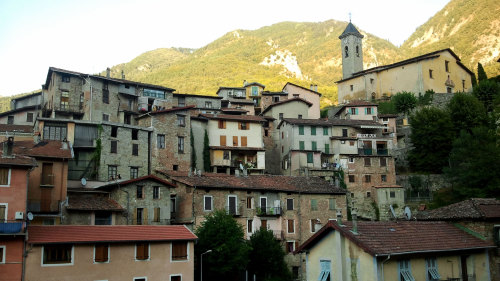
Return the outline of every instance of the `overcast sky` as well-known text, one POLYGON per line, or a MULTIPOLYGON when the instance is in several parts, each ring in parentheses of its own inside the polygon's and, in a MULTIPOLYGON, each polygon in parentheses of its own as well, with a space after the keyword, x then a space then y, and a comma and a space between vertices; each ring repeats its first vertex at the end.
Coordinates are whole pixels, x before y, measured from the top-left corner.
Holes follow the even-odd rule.
POLYGON ((174 47, 201 48, 232 30, 241 29, 253 30, 284 21, 309 22, 321 22, 331 19, 347 21, 351 12, 353 22, 358 28, 390 41, 399 46, 421 25, 446 5, 450 0, 352 0, 348 1, 328 0, 311 0, 307 1, 285 0, 255 0, 251 1, 229 0, 85 0, 81 1, 63 0, 0 0, 0 95, 11 95, 40 89, 45 80, 49 66, 87 73, 96 73, 114 65, 129 61, 144 52, 159 48, 174 47))

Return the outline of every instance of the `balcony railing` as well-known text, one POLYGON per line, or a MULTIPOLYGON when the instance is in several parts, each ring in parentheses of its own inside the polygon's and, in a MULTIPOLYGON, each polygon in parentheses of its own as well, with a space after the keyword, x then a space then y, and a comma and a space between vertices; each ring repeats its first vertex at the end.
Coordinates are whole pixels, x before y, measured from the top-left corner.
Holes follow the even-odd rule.
POLYGON ((19 221, 12 221, 9 220, 5 221, 0 221, 0 233, 3 234, 10 234, 21 233, 23 230, 24 223, 19 221))
POLYGON ((75 105, 69 105, 59 104, 61 105, 56 105, 54 109, 55 109, 55 111, 71 113, 78 113, 82 114, 84 113, 83 104, 75 105))
POLYGON ((241 205, 237 207, 235 207, 225 206, 226 213, 233 216, 240 216, 242 212, 242 207, 241 205))
POLYGON ((258 207, 257 210, 257 215, 260 216, 281 216, 282 214, 282 208, 280 207, 258 207))
POLYGON ((358 154, 363 156, 376 155, 385 156, 389 155, 389 152, 391 152, 387 149, 380 149, 362 148, 358 148, 358 154))

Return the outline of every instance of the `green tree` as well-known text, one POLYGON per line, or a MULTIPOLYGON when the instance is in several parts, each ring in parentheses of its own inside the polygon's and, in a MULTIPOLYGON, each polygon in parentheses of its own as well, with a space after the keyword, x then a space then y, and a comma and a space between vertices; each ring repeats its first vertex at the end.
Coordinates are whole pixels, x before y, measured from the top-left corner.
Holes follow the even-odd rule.
POLYGON ((498 83, 494 81, 487 80, 479 81, 479 84, 473 88, 473 95, 477 97, 483 104, 487 111, 487 112, 491 112, 493 110, 495 103, 500 97, 500 87, 498 83))
POLYGON ((410 137, 414 147, 409 154, 410 166, 416 171, 435 173, 441 173, 444 166, 448 165, 448 157, 451 150, 452 142, 454 135, 453 124, 449 114, 446 110, 442 110, 437 108, 432 107, 430 108, 424 108, 415 113, 411 119, 411 133, 410 137))
POLYGON ((195 230, 198 237, 198 242, 195 248, 195 253, 197 257, 211 249, 213 251, 203 256, 203 280, 237 280, 238 274, 246 269, 248 262, 249 253, 251 249, 249 245, 244 239, 244 234, 242 226, 230 215, 223 210, 217 210, 205 217, 205 221, 195 230))
POLYGON ((413 93, 404 91, 403 92, 399 92, 391 98, 391 102, 393 102, 396 109, 398 113, 404 113, 407 117, 410 112, 410 111, 416 107, 417 103, 417 99, 413 93))
POLYGON ((390 101, 386 101, 388 102, 380 102, 378 108, 378 113, 381 114, 397 114, 398 112, 395 107, 394 102, 390 101))
POLYGON ((456 136, 459 136, 461 130, 467 130, 469 131, 473 128, 481 126, 486 125, 488 120, 486 111, 482 103, 474 96, 470 94, 464 93, 459 92, 454 95, 447 106, 456 134, 456 136))
POLYGON ((190 129, 190 133, 191 151, 191 168, 194 169, 196 168, 196 153, 194 143, 194 138, 192 128, 190 129))
POLYGON ((423 96, 419 96, 418 99, 418 105, 423 106, 430 105, 433 99, 434 94, 435 94, 434 90, 430 89, 426 91, 423 96))
POLYGON ((210 160, 209 141, 209 139, 207 131, 205 130, 204 138, 203 157, 203 167, 206 172, 209 172, 210 170, 211 163, 210 160))
POLYGON ((453 188, 458 200, 474 197, 491 197, 500 198, 500 168, 500 146, 498 146, 498 136, 494 130, 490 130, 484 126, 483 127, 473 128, 470 132, 462 131, 460 137, 455 139, 450 156, 450 166, 444 169, 445 173, 453 184, 453 188))
POLYGON ((280 280, 287 281, 291 279, 291 275, 284 260, 285 254, 282 247, 275 237, 272 230, 267 230, 262 228, 254 233, 250 238, 249 244, 252 249, 249 256, 250 260, 248 266, 249 272, 255 274, 258 280, 273 280, 277 281, 280 280))
POLYGON ((487 80, 488 78, 484 69, 481 63, 478 63, 478 80, 480 84, 483 81, 487 80))

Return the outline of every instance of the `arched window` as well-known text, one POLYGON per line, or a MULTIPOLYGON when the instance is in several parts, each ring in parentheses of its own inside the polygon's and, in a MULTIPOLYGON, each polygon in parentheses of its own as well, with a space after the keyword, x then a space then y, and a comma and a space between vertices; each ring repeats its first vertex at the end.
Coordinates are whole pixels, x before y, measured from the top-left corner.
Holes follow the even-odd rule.
POLYGON ((345 56, 347 59, 348 55, 348 46, 345 46, 345 56))
POLYGON ((359 57, 359 46, 356 46, 356 56, 359 57))

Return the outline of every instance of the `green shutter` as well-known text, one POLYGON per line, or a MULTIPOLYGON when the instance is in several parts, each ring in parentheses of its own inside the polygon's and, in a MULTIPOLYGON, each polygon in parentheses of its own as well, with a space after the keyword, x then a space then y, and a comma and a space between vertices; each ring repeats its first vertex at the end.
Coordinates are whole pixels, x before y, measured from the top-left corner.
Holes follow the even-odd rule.
POLYGON ((301 125, 299 127, 299 135, 304 135, 304 127, 305 126, 301 125))
POLYGON ((318 210, 317 201, 317 199, 311 199, 310 204, 311 202, 311 210, 318 210))
POLYGON ((312 141, 311 145, 311 149, 314 151, 318 150, 317 149, 317 145, 316 141, 312 141))
POLYGON ((328 127, 323 127, 323 135, 328 135, 328 127))
POLYGON ((314 153, 311 152, 307 153, 307 163, 313 163, 313 154, 314 153))
POLYGON ((304 141, 299 141, 299 149, 301 150, 305 150, 305 148, 304 141))
POLYGON ((316 127, 312 126, 311 127, 311 135, 316 135, 316 127))
POLYGON ((325 145, 325 152, 326 154, 330 154, 329 148, 329 144, 327 142, 325 145))

